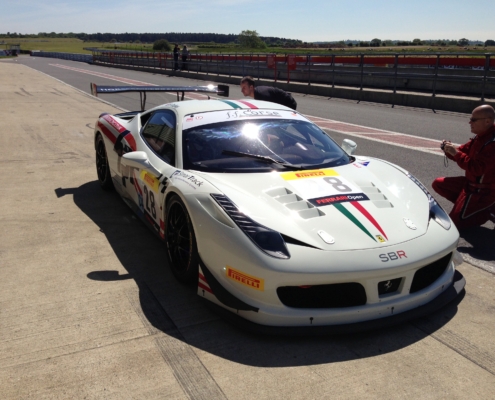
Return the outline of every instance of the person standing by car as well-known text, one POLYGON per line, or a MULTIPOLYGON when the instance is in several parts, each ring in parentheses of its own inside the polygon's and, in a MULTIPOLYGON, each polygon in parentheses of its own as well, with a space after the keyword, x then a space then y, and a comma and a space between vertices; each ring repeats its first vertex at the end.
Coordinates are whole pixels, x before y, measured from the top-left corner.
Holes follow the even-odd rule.
POLYGON ((240 84, 241 90, 244 96, 251 97, 257 100, 261 100, 268 101, 280 104, 296 110, 297 106, 297 102, 294 99, 291 94, 281 89, 275 87, 267 86, 259 86, 255 87, 255 83, 253 77, 247 76, 242 78, 240 84))
POLYGON ((182 70, 187 70, 187 61, 189 54, 189 53, 188 49, 186 45, 184 45, 182 51, 182 70))
POLYGON ((445 153, 446 157, 456 162, 459 167, 465 171, 465 176, 453 177, 440 177, 434 180, 432 187, 437 193, 454 203, 450 216, 458 229, 482 225, 490 219, 495 221, 495 124, 495 109, 488 105, 483 105, 474 109, 469 122, 472 133, 476 135, 468 142, 456 148, 450 141, 443 141, 441 147, 445 153))
POLYGON ((180 49, 178 44, 175 44, 175 46, 173 50, 174 62, 174 70, 178 70, 179 68, 179 57, 180 49))

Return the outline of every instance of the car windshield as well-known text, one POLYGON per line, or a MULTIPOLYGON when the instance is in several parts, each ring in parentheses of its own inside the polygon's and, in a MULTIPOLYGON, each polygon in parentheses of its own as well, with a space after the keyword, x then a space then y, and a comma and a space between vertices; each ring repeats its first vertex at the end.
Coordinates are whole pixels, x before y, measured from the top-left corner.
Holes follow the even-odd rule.
POLYGON ((249 121, 239 120, 199 125, 183 131, 183 156, 184 168, 212 172, 259 172, 290 169, 311 169, 332 167, 350 163, 350 157, 326 134, 316 125, 307 121, 292 119, 254 119, 249 121))

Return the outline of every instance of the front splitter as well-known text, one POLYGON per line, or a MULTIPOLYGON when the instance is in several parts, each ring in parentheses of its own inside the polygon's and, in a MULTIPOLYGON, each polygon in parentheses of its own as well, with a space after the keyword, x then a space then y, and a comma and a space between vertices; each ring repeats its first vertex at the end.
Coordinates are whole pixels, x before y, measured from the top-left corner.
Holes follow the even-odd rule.
POLYGON ((271 326, 261 325, 247 320, 232 312, 205 299, 205 303, 217 313, 240 329, 258 334, 270 335, 293 336, 330 335, 336 335, 356 333, 382 329, 407 322, 433 313, 444 307, 458 297, 463 291, 466 283, 465 279, 460 272, 456 270, 454 274, 452 285, 429 303, 402 313, 382 318, 366 321, 354 323, 338 325, 314 326, 271 326))

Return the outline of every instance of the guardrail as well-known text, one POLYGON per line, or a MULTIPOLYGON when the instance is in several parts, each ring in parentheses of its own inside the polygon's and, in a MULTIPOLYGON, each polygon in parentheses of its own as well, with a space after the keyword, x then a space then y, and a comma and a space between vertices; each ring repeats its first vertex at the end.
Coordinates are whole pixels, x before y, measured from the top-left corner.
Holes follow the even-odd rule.
MULTIPOLYGON (((478 55, 467 53, 445 54, 374 54, 370 55, 358 54, 301 55, 249 54, 197 54, 191 54, 185 64, 179 61, 179 67, 193 73, 234 76, 250 75, 258 79, 304 83, 308 85, 349 86, 357 88, 361 91, 366 88, 390 90, 395 94, 398 90, 427 93, 434 97, 438 94, 443 94, 480 97, 481 101, 485 101, 486 96, 495 97, 495 58, 493 53, 478 55)), ((121 51, 110 51, 98 49, 92 49, 94 63, 136 67, 155 70, 174 70, 176 66, 172 53, 121 51)))
MULTIPOLYGON (((491 53, 476 55, 468 53, 444 54, 374 54, 370 55, 358 54, 301 55, 249 54, 191 54, 185 65, 180 60, 177 65, 190 73, 234 77, 250 75, 257 79, 303 83, 309 85, 321 85, 333 88, 337 86, 357 88, 360 94, 366 89, 379 89, 389 91, 394 94, 398 92, 422 92, 435 98, 438 94, 477 97, 484 103, 486 97, 495 98, 495 55, 491 53)), ((57 58, 76 61, 153 70, 175 70, 176 64, 172 53, 123 51, 112 51, 91 48, 93 55, 55 52, 33 51, 32 56, 57 58)))
POLYGON ((32 56, 39 57, 43 57, 56 58, 75 61, 93 63, 93 55, 87 54, 68 53, 58 52, 33 51, 31 51, 30 54, 32 56))

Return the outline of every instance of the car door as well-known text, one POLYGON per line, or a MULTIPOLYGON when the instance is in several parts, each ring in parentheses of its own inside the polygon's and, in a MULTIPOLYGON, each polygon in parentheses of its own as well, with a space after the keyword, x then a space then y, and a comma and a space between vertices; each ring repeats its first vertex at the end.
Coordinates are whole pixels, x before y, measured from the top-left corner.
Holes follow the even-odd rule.
POLYGON ((141 131, 141 137, 145 145, 143 149, 138 149, 146 152, 150 163, 161 173, 155 174, 143 168, 126 167, 126 177, 128 181, 126 188, 128 195, 137 206, 144 219, 158 232, 163 233, 163 217, 164 194, 169 178, 175 170, 176 150, 176 132, 177 118, 173 110, 162 109, 154 112, 143 127, 141 131))

